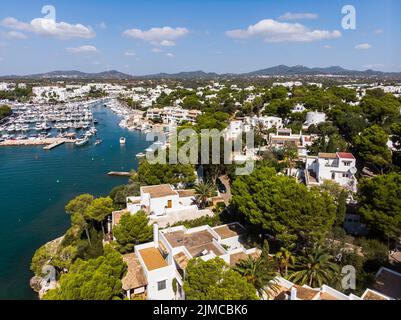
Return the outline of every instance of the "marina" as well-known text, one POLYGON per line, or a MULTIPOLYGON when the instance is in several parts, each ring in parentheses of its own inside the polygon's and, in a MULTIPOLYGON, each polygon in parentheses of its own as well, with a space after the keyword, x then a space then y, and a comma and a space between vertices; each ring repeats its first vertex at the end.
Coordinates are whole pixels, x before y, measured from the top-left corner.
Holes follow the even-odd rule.
MULTIPOLYGON (((107 176, 108 171, 126 172, 137 169, 138 161, 134 156, 146 149, 150 144, 141 132, 130 132, 118 126, 121 118, 110 110, 100 105, 92 107, 92 111, 98 122, 96 138, 92 137, 92 143, 77 148, 74 143, 66 142, 49 151, 42 148, 52 145, 50 140, 32 142, 12 141, 13 144, 22 144, 18 147, 10 146, 0 146, 0 188, 9 192, 0 192, 0 216, 3 222, 4 231, 0 233, 0 251, 2 255, 0 262, 0 298, 38 299, 29 286, 29 280, 32 275, 29 270, 30 260, 36 249, 44 243, 57 237, 64 233, 70 222, 70 218, 65 212, 64 208, 68 201, 77 195, 84 193, 89 193, 95 196, 106 196, 114 187, 128 182, 126 176, 107 176), (126 144, 125 148, 120 148, 119 139, 122 135, 126 137, 126 144), (103 143, 95 145, 96 139, 101 139, 103 143), (18 258, 14 255, 16 251, 20 252, 18 258)), ((81 135, 75 131, 71 131, 77 138, 81 135)))
POLYGON ((95 126, 100 124, 98 120, 94 119, 92 110, 94 106, 104 101, 102 100, 95 100, 91 101, 51 105, 47 104, 26 104, 16 103, 11 105, 13 115, 0 124, 0 146, 24 146, 53 145, 45 148, 49 151, 62 143, 57 141, 69 142, 74 142, 77 146, 89 144, 91 138, 97 134, 97 130, 95 126))

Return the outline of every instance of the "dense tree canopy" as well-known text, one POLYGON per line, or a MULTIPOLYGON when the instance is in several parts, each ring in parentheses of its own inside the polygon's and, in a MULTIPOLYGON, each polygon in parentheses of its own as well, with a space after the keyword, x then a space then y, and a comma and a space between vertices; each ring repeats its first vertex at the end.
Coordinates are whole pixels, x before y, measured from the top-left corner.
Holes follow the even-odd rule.
POLYGON ((369 224, 372 231, 379 233, 384 239, 389 236, 395 238, 401 236, 401 174, 392 173, 391 174, 378 176, 371 179, 365 179, 361 180, 359 185, 358 196, 360 207, 359 211, 369 224))
POLYGON ((186 276, 184 284, 184 291, 188 300, 257 300, 258 298, 255 287, 254 287, 243 278, 240 274, 233 270, 220 258, 218 258, 207 261, 200 259, 194 259, 190 261, 186 269, 186 276))
POLYGON ((356 151, 357 156, 362 160, 363 164, 369 166, 374 170, 378 172, 382 172, 390 165, 391 161, 391 152, 387 145, 389 138, 388 134, 378 125, 374 125, 367 128, 359 135, 354 138, 354 147, 356 151))
POLYGON ((180 184, 178 183, 190 184, 194 182, 196 178, 195 174, 195 170, 192 165, 176 164, 178 165, 162 164, 151 164, 147 161, 142 161, 138 169, 137 173, 133 173, 132 180, 135 182, 139 182, 143 186, 147 185, 170 184, 180 184))
POLYGON ((336 207, 331 196, 326 193, 321 193, 317 190, 313 189, 309 191, 306 186, 298 183, 295 179, 285 176, 277 175, 275 169, 265 165, 255 169, 251 175, 238 177, 233 184, 232 190, 233 198, 232 202, 239 212, 252 224, 259 226, 266 232, 275 236, 280 240, 284 241, 287 245, 298 240, 304 240, 308 241, 321 239, 330 229, 334 222, 336 214, 336 207))
POLYGON ((149 219, 145 212, 140 211, 132 216, 129 212, 123 215, 118 225, 113 227, 113 234, 117 241, 118 245, 118 249, 121 253, 125 253, 132 252, 135 245, 141 244, 150 241, 152 238, 152 226, 149 225, 149 219))
POLYGON ((58 288, 50 291, 42 298, 45 300, 109 300, 121 296, 122 292, 122 287, 121 280, 126 270, 126 266, 122 259, 121 255, 109 246, 105 246, 105 255, 97 258, 86 261, 79 259, 74 262, 67 274, 63 274, 60 279, 58 288))

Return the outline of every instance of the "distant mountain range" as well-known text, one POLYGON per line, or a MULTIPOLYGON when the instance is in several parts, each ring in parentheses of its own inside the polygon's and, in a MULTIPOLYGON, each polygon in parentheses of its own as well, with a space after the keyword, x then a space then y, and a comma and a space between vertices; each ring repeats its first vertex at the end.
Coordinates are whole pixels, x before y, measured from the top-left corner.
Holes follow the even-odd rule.
POLYGON ((54 71, 46 73, 21 76, 17 76, 13 75, 0 77, 10 79, 61 79, 106 80, 121 80, 144 79, 203 79, 223 77, 244 77, 267 76, 308 76, 325 75, 348 76, 395 76, 400 77, 401 73, 390 73, 372 70, 358 71, 345 69, 339 66, 333 66, 325 68, 311 68, 301 65, 293 66, 280 65, 247 73, 233 74, 227 74, 207 73, 203 71, 180 72, 172 74, 162 73, 150 75, 139 76, 135 76, 127 74, 114 70, 97 73, 86 73, 78 71, 54 71))

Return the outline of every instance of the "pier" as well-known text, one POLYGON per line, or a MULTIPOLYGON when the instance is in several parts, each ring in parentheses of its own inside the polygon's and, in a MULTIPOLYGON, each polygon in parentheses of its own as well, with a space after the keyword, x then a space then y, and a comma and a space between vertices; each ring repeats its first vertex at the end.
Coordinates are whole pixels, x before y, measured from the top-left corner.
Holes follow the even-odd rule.
POLYGON ((65 143, 69 142, 73 143, 75 141, 74 140, 62 138, 44 138, 46 139, 24 140, 6 140, 2 142, 0 142, 0 147, 8 147, 29 146, 44 146, 43 150, 51 150, 65 143))
POLYGON ((113 171, 108 173, 109 176, 124 177, 130 177, 131 175, 131 173, 129 172, 115 172, 113 171))
POLYGON ((58 140, 53 143, 44 147, 43 149, 46 150, 51 150, 67 142, 69 140, 65 139, 56 139, 58 140))

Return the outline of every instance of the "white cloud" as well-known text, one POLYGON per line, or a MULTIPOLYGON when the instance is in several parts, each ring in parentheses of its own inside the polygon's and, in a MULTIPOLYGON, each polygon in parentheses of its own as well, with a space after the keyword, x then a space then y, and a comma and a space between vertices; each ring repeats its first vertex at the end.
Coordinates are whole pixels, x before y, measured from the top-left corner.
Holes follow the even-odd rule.
POLYGON ((175 44, 174 40, 184 37, 189 33, 189 29, 178 27, 179 28, 174 28, 166 26, 161 28, 152 28, 148 30, 134 29, 129 29, 124 31, 123 34, 125 36, 131 38, 145 41, 157 46, 174 46, 175 44))
POLYGON ((159 53, 163 51, 159 48, 152 48, 151 52, 152 51, 154 53, 159 53))
POLYGON ((303 20, 311 20, 318 19, 319 16, 317 14, 311 13, 294 13, 288 12, 278 18, 278 20, 286 21, 303 20))
POLYGON ((330 45, 324 45, 323 47, 326 49, 330 49, 333 47, 330 45))
POLYGON ((2 32, 1 35, 3 38, 10 39, 23 40, 28 38, 24 33, 17 31, 10 31, 8 32, 2 32))
POLYGON ((240 29, 227 31, 226 35, 232 38, 238 39, 261 38, 268 42, 308 42, 338 38, 342 36, 340 31, 336 30, 332 31, 320 30, 312 30, 301 24, 297 23, 283 23, 270 19, 266 19, 260 21, 254 25, 250 25, 246 30, 240 29))
POLYGON ((160 42, 160 45, 162 46, 171 47, 169 46, 174 46, 175 44, 175 42, 170 40, 164 40, 160 42))
POLYGON ((174 58, 175 57, 174 54, 170 53, 167 53, 166 56, 170 58, 174 58))
POLYGON ((136 55, 137 54, 133 51, 128 51, 124 53, 125 56, 132 57, 136 55))
POLYGON ((357 45, 356 44, 355 49, 360 50, 367 50, 371 48, 373 48, 371 47, 373 46, 368 43, 364 43, 362 44, 357 45))
POLYGON ((71 53, 94 53, 98 52, 98 50, 95 46, 89 45, 84 45, 84 46, 68 48, 66 50, 71 53))
POLYGON ((384 30, 382 29, 378 29, 374 31, 374 33, 375 35, 379 35, 384 33, 384 30))
POLYGON ((80 24, 71 24, 64 22, 57 22, 51 19, 39 18, 34 19, 29 23, 22 22, 12 17, 7 17, 0 22, 0 24, 4 27, 16 30, 34 33, 34 34, 43 36, 47 36, 65 40, 73 38, 86 38, 86 39, 95 37, 95 34, 91 28, 80 24))

